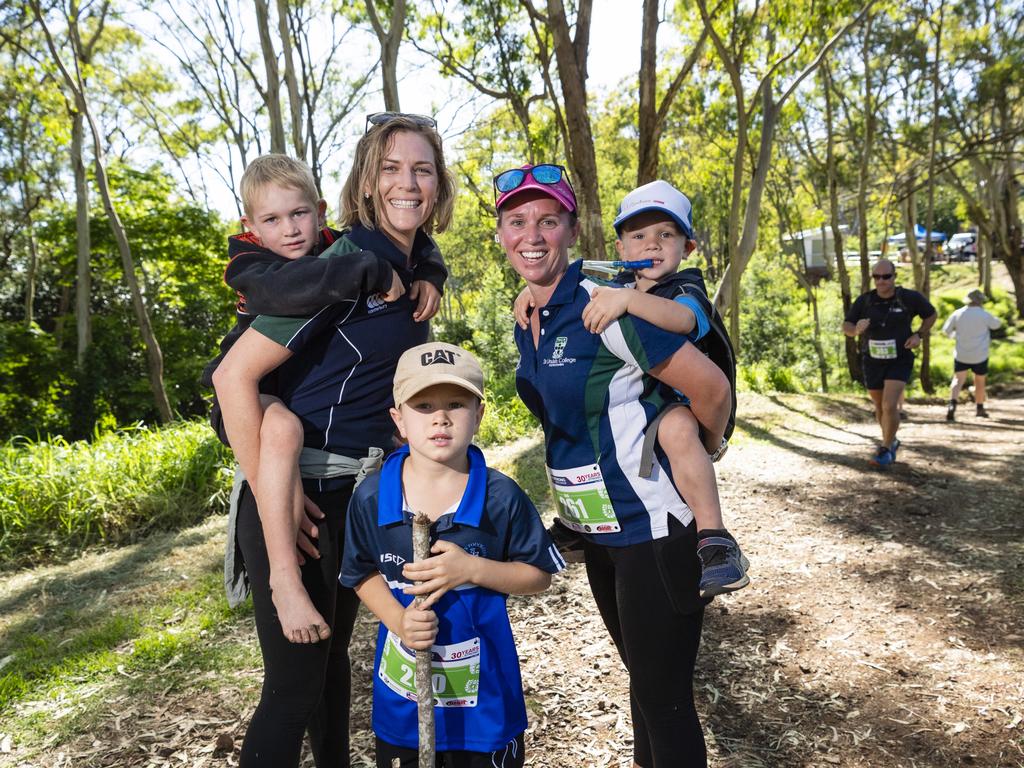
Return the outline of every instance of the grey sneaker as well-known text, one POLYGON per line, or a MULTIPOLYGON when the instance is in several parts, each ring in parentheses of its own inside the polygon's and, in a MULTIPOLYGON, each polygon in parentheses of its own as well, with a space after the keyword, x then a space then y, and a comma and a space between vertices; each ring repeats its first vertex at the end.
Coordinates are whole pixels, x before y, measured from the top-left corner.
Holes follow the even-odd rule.
POLYGON ((721 594, 738 590, 748 585, 750 580, 747 574, 749 563, 735 540, 722 536, 708 536, 699 541, 697 551, 701 564, 700 597, 710 598, 721 594))

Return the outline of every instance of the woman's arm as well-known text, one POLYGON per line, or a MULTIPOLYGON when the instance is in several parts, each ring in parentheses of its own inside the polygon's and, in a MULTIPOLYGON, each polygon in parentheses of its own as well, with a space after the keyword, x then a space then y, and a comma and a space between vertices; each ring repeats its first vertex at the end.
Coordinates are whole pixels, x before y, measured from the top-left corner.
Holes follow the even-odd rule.
POLYGON ((691 410, 704 429, 704 445, 709 454, 718 449, 724 436, 732 406, 731 389, 727 378, 720 368, 692 344, 686 343, 670 357, 650 370, 650 374, 674 389, 685 393, 690 400, 691 410))
POLYGON ((291 351, 250 327, 238 338, 213 374, 213 383, 222 412, 227 437, 240 467, 253 487, 257 487, 257 472, 260 450, 260 427, 263 419, 258 385, 261 379, 291 357, 291 351))

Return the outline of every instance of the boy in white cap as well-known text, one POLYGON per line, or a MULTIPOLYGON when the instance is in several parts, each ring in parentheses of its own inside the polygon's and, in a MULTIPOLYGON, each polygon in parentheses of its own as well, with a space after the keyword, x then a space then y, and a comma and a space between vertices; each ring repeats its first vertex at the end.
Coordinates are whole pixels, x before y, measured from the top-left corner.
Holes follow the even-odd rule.
POLYGON ((452 344, 432 342, 409 349, 399 360, 395 376, 393 419, 408 444, 389 456, 378 474, 370 476, 357 488, 349 505, 341 583, 352 588, 381 622, 376 646, 372 722, 376 737, 376 765, 389 768, 397 758, 402 766, 417 766, 417 695, 412 678, 415 650, 432 649, 436 744, 439 762, 471 768, 499 765, 515 768, 523 766, 527 718, 516 650, 506 609, 507 595, 541 593, 564 565, 531 501, 512 479, 486 466, 482 452, 471 443, 483 416, 483 372, 472 354, 452 344), (413 509, 431 518, 432 557, 413 564, 411 526, 413 509), (418 607, 412 603, 415 595, 426 598, 418 607))
POLYGON ((943 325, 943 331, 947 336, 955 337, 954 373, 951 382, 950 399, 947 410, 947 421, 954 421, 958 398, 969 371, 974 373, 974 395, 977 417, 988 418, 988 413, 984 406, 986 398, 986 385, 991 331, 998 329, 1002 321, 981 307, 987 298, 980 289, 972 289, 965 298, 966 305, 954 311, 943 325))
MULTIPOLYGON (((709 300, 700 269, 690 267, 679 272, 680 263, 694 250, 691 201, 668 182, 660 180, 639 187, 624 197, 614 224, 617 235, 616 248, 621 259, 628 261, 650 260, 652 265, 620 276, 619 282, 634 289, 597 288, 583 314, 584 324, 596 334, 627 312, 668 331, 682 333, 735 377, 731 346, 720 322, 716 323, 715 309, 709 300)), ((688 407, 669 407, 655 426, 657 440, 670 462, 675 483, 693 512, 698 526, 698 549, 702 570, 700 585, 702 598, 740 589, 750 583, 746 571, 749 564, 732 535, 725 529, 712 461, 719 459, 726 445, 704 446, 701 427, 688 407)), ((688 391, 678 402, 683 405, 710 394, 688 391)), ((732 393, 729 420, 734 419, 735 405, 732 393)))

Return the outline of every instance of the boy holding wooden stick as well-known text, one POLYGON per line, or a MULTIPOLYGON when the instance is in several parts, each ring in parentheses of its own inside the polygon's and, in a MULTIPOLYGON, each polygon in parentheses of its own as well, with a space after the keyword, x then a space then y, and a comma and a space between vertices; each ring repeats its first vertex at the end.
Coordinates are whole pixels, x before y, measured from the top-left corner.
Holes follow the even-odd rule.
POLYGON ((378 768, 391 768, 394 759, 411 768, 417 765, 417 716, 414 651, 431 649, 437 755, 435 764, 446 768, 523 767, 527 721, 517 655, 506 608, 507 595, 541 593, 565 564, 551 541, 532 502, 513 480, 486 466, 482 452, 471 443, 483 417, 483 372, 473 355, 456 346, 434 341, 408 350, 400 359, 395 375, 392 417, 408 444, 390 456, 378 474, 370 477, 356 490, 349 507, 341 583, 352 588, 381 622, 375 657, 373 721, 378 768), (411 533, 414 510, 431 520, 432 557, 414 564, 411 533))

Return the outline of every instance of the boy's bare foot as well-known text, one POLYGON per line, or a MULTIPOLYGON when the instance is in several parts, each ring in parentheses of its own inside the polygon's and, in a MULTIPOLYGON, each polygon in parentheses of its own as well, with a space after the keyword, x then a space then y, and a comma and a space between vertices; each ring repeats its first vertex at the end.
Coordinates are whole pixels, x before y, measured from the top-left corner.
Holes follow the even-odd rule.
POLYGON ((291 643, 315 643, 330 637, 331 631, 329 626, 314 606, 300 581, 292 580, 290 583, 271 585, 271 596, 284 635, 291 643))

